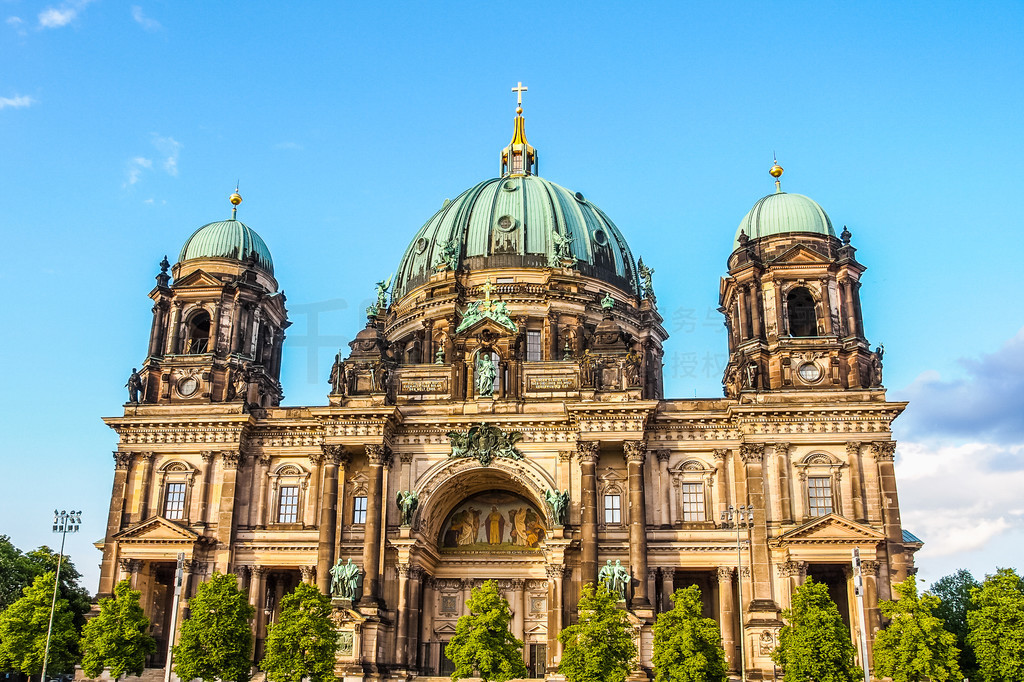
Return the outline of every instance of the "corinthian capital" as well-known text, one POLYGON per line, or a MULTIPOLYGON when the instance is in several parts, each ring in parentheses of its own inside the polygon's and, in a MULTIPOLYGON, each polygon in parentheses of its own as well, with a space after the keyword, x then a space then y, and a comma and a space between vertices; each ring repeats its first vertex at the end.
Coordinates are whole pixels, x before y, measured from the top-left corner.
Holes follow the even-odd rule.
POLYGON ((893 461, 895 452, 896 445, 896 441, 871 442, 872 453, 877 461, 893 461))
POLYGON ((366 444, 364 447, 368 459, 371 465, 377 465, 390 466, 392 459, 392 451, 388 446, 381 444, 366 444))
POLYGON ((624 456, 627 462, 636 462, 643 463, 645 459, 647 450, 647 442, 638 440, 628 440, 623 443, 624 456))
POLYGON ((244 459, 244 457, 239 451, 227 450, 220 453, 222 458, 224 467, 227 469, 236 469, 244 459))
POLYGON ((115 461, 115 469, 121 469, 126 470, 129 468, 133 458, 133 453, 127 452, 113 451, 113 457, 115 461))
POLYGON ((741 445, 740 454, 741 459, 745 464, 755 462, 759 463, 763 460, 765 445, 760 443, 748 443, 741 445))
POLYGON ((577 441, 576 446, 577 457, 580 463, 588 462, 596 464, 599 456, 599 450, 600 444, 596 441, 577 441))
POLYGON ((324 461, 328 464, 338 465, 348 462, 349 456, 344 447, 340 445, 321 444, 324 461))

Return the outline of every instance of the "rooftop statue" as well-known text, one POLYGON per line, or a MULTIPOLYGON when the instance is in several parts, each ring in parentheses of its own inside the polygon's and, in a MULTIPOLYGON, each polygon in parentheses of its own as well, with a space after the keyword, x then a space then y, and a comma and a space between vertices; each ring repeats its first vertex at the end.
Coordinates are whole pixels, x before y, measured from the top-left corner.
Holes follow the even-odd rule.
POLYGON ((434 269, 444 269, 457 270, 459 262, 459 242, 457 238, 453 237, 444 243, 439 251, 438 256, 434 264, 434 269))
POLYGON ((572 233, 567 230, 564 236, 554 228, 551 232, 553 245, 553 251, 549 261, 549 267, 562 267, 564 261, 571 261, 575 264, 575 259, 571 252, 572 233))
POLYGON ((560 492, 549 489, 544 492, 545 499, 551 510, 554 524, 561 526, 566 524, 569 504, 569 494, 568 490, 560 492))
POLYGON ((490 294, 493 287, 489 277, 481 288, 485 295, 484 299, 470 302, 463 312, 461 321, 455 332, 459 333, 485 318, 490 319, 513 332, 518 332, 518 327, 512 320, 505 302, 491 299, 490 294))
POLYGON ((140 394, 143 390, 143 381, 136 368, 134 367, 126 385, 129 393, 129 399, 131 403, 138 404, 140 394))
POLYGON ((336 563, 330 570, 331 578, 331 595, 335 597, 351 601, 355 600, 357 591, 362 578, 362 569, 349 558, 345 565, 339 557, 336 563))
POLYGON ((412 520, 419 503, 418 493, 415 491, 398 491, 396 501, 401 513, 401 526, 411 526, 412 520))
POLYGON ((642 257, 638 261, 638 273, 642 283, 642 293, 644 298, 651 299, 652 303, 656 301, 652 280, 655 270, 643 264, 642 257))

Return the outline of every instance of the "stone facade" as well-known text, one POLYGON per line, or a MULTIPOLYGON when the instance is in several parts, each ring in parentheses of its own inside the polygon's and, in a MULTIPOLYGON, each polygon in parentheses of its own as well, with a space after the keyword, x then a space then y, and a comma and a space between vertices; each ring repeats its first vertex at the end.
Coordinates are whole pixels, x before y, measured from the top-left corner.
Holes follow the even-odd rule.
POLYGON ((731 333, 725 398, 665 399, 661 362, 666 335, 650 285, 623 288, 576 269, 569 258, 548 267, 451 267, 446 263, 400 298, 372 309, 347 358, 336 361, 326 406, 280 406, 280 352, 288 317, 275 280, 253 260, 208 258, 177 263, 173 285, 163 271, 154 292, 154 321, 140 402, 126 404, 123 416, 104 420, 119 436, 99 593, 109 595, 116 580, 131 577, 164 650, 169 633, 173 569, 178 552, 186 554, 183 610, 198 583, 215 571, 236 573, 255 607, 256 658, 283 596, 301 581, 328 590, 335 561, 353 559, 365 573, 357 598, 335 610, 341 637, 338 672, 345 680, 447 675, 443 650, 474 586, 494 578, 512 605, 514 634, 527 643, 523 654, 535 677, 550 673, 561 659, 557 633, 574 620, 579 591, 608 562, 620 561, 632 576, 626 602, 645 668, 651 668, 651 625, 676 588, 699 584, 707 614, 720 622, 729 665, 738 672, 742 645, 749 679, 770 677, 781 612, 806 576, 827 582, 856 640, 859 627, 849 560, 855 547, 863 559, 869 639, 881 624, 875 603, 910 572, 916 544, 904 544, 893 467, 892 423, 906 404, 888 401, 866 341, 857 293, 860 272, 847 237, 784 235, 764 238, 733 253, 721 300, 731 333), (779 300, 803 306, 794 286, 810 292, 813 333, 797 339, 779 300), (199 306, 209 317, 208 341, 186 352, 187 318, 199 306), (753 505, 753 526, 739 531, 722 518, 730 506, 753 505), (404 524, 398 494, 416 492, 419 504, 404 524), (568 507, 560 519, 546 499, 552 492, 567 493, 568 507))

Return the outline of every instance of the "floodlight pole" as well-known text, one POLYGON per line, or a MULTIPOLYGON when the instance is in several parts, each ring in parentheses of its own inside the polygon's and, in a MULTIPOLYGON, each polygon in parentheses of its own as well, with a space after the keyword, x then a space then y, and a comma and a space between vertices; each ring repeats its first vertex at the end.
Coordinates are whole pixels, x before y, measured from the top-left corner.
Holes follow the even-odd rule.
POLYGON ((861 657, 865 682, 870 682, 870 679, 867 640, 863 582, 861 561, 859 548, 852 548, 852 559, 855 595, 857 601, 859 618, 860 650, 861 657))
POLYGON ((60 511, 54 510, 53 526, 52 531, 61 533, 61 542, 55 578, 54 588, 48 625, 40 682, 45 682, 48 663, 48 659, 56 601, 59 588, 59 579, 63 556, 66 534, 70 532, 78 532, 81 522, 81 511, 60 511))
POLYGON ((721 514, 722 522, 733 524, 736 530, 737 562, 737 580, 739 611, 739 638, 741 659, 740 664, 741 681, 746 682, 745 653, 745 637, 743 611, 742 571, 742 545, 741 532, 753 525, 753 505, 741 505, 737 507, 731 505, 721 514))

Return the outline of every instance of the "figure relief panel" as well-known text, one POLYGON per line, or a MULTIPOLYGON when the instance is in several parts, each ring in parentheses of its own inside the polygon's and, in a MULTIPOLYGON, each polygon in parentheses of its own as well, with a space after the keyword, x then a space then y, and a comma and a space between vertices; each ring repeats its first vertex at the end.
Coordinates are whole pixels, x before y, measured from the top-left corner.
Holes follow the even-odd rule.
POLYGON ((544 515, 531 503, 521 496, 509 492, 493 490, 476 494, 462 502, 451 512, 443 525, 439 543, 442 553, 521 552, 539 551, 547 533, 544 515))

